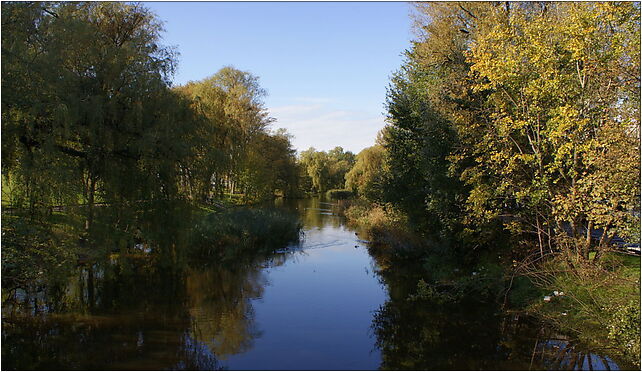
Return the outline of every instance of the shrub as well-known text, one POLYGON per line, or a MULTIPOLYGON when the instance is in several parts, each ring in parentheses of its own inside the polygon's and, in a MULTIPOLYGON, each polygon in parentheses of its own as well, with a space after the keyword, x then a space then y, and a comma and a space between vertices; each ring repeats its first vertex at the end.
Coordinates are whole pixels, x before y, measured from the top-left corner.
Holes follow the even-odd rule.
POLYGON ((11 289, 18 288, 25 289, 46 279, 59 279, 64 278, 66 273, 75 262, 75 253, 70 247, 69 242, 54 234, 48 225, 35 224, 23 219, 7 217, 2 217, 2 289, 11 289))
POLYGON ((189 252, 190 258, 211 260, 213 258, 221 260, 234 259, 248 253, 267 252, 286 245, 299 239, 301 226, 297 216, 284 210, 274 209, 237 208, 218 212, 214 212, 207 215, 194 227, 189 252))
POLYGON ((353 195, 352 191, 345 189, 331 189, 333 190, 329 190, 325 193, 327 198, 336 199, 348 199, 353 197, 353 195))
POLYGON ((551 293, 555 290, 564 292, 564 296, 556 297, 549 304, 539 301, 531 305, 531 309, 539 313, 542 317, 551 321, 564 331, 575 333, 585 344, 594 345, 598 348, 608 347, 639 367, 640 360, 640 301, 639 272, 628 267, 634 265, 639 268, 639 258, 630 261, 614 255, 605 258, 600 265, 571 257, 557 256, 540 265, 538 271, 528 275, 536 279, 537 285, 551 293))

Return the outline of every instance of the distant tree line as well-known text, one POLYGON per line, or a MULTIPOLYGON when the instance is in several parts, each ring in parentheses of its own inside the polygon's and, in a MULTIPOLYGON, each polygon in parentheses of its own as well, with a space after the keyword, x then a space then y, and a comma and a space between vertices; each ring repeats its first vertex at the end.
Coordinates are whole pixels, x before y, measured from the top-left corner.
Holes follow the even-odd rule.
POLYGON ((322 194, 331 189, 343 189, 345 184, 345 179, 346 175, 352 168, 355 163, 355 155, 349 151, 345 151, 342 147, 338 146, 328 151, 317 151, 312 147, 307 150, 301 152, 298 160, 300 176, 299 186, 301 191, 305 193, 322 194))

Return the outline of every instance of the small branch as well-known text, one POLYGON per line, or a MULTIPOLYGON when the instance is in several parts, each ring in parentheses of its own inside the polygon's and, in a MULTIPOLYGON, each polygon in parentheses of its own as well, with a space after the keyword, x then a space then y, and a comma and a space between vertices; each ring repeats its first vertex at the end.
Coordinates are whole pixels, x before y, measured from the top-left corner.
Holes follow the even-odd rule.
POLYGON ((470 16, 475 19, 478 19, 474 14, 465 8, 461 5, 459 5, 459 8, 465 12, 470 16))

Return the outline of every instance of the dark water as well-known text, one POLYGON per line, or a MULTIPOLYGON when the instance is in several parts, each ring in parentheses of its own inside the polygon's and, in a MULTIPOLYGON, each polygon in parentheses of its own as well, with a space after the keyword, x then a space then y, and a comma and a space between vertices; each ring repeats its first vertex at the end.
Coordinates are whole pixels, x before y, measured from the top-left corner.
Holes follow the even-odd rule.
POLYGON ((588 352, 532 321, 504 315, 492 304, 465 303, 450 307, 407 300, 416 288, 419 273, 385 270, 386 263, 370 256, 365 241, 335 213, 331 202, 313 199, 283 203, 281 207, 297 210, 304 226, 304 237, 299 244, 279 249, 273 254, 258 258, 240 258, 224 264, 174 270, 160 266, 144 257, 130 260, 113 260, 79 268, 64 286, 41 288, 29 294, 19 291, 15 295, 18 301, 3 307, 2 336, 2 369, 115 369, 136 370, 197 369, 268 370, 338 370, 413 369, 426 370, 519 369, 618 369, 618 364, 608 357, 588 352))

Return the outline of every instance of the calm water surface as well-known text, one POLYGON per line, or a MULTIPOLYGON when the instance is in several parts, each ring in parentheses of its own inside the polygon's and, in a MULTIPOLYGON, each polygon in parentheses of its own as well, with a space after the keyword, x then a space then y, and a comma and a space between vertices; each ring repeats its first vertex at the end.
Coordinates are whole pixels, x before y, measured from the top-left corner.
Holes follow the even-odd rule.
POLYGON ((492 305, 459 305, 451 308, 409 301, 407 296, 414 291, 420 273, 385 274, 384 264, 369 255, 365 241, 335 213, 332 202, 314 199, 285 202, 279 207, 297 210, 303 224, 304 236, 299 244, 281 248, 270 256, 174 272, 159 269, 145 261, 102 263, 90 268, 79 268, 66 287, 16 294, 22 306, 3 307, 2 369, 125 369, 129 370, 202 369, 259 370, 492 369, 618 369, 617 363, 608 357, 584 351, 563 336, 557 335, 530 321, 503 315, 492 305))

